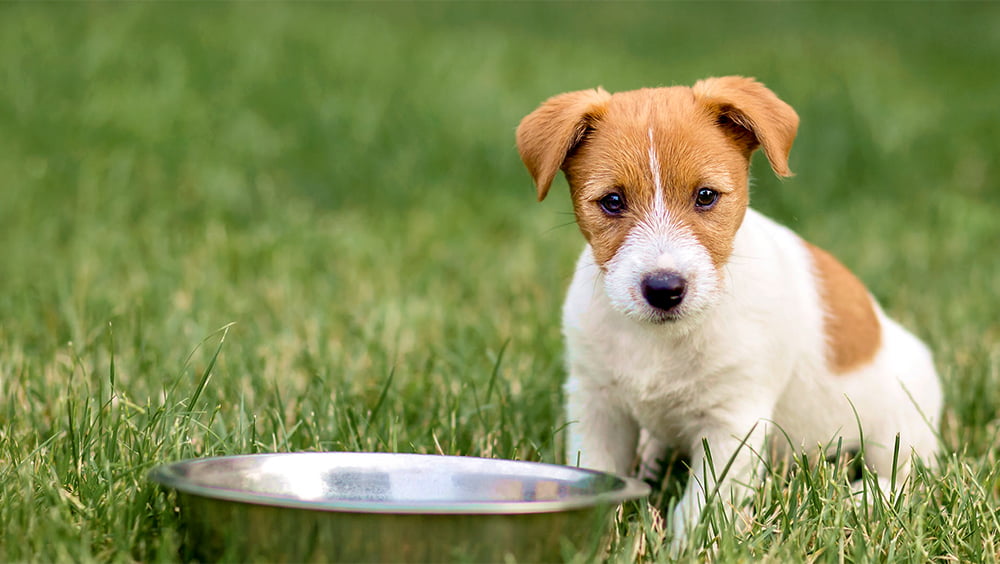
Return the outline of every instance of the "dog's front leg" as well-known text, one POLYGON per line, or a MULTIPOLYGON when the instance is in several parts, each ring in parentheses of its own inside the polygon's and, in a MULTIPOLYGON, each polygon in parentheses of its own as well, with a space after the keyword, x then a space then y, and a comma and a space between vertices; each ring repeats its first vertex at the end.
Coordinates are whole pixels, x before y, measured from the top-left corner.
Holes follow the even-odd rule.
POLYGON ((751 492, 759 476, 766 433, 765 422, 758 420, 740 430, 738 425, 705 434, 701 443, 693 446, 691 450, 690 475, 684 494, 673 512, 673 536, 672 549, 676 555, 687 543, 688 537, 696 525, 707 502, 716 500, 731 519, 745 515, 740 506, 751 492))
POLYGON ((568 433, 566 448, 566 464, 621 474, 628 474, 635 458, 638 435, 638 426, 633 417, 609 400, 607 390, 571 376, 565 387, 567 403, 568 433))

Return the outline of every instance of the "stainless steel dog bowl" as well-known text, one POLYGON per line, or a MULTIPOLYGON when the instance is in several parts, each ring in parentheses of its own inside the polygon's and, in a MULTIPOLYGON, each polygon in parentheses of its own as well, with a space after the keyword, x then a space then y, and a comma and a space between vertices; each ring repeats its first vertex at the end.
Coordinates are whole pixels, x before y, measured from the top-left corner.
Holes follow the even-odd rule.
POLYGON ((624 501, 649 495, 649 487, 641 481, 582 469, 538 463, 468 457, 378 453, 288 453, 197 459, 156 467, 149 478, 177 492, 188 556, 211 560, 322 561, 502 561, 510 557, 520 561, 558 561, 566 552, 598 551, 616 507, 624 501))

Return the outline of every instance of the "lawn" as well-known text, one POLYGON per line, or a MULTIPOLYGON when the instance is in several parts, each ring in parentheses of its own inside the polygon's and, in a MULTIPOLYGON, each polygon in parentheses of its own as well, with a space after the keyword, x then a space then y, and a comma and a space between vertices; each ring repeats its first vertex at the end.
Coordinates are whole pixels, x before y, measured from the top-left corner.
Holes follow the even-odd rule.
MULTIPOLYGON (((513 132, 520 118, 553 93, 602 85, 610 90, 689 83, 708 75, 741 74, 758 77, 798 110, 803 122, 791 157, 795 178, 779 182, 756 160, 753 205, 836 254, 867 283, 887 311, 932 344, 947 393, 939 468, 917 473, 908 496, 853 504, 843 470, 831 464, 776 468, 754 498, 755 520, 746 531, 712 513, 682 559, 732 561, 995 561, 1000 559, 1000 417, 1000 190, 998 178, 1000 7, 990 4, 661 3, 657 4, 403 3, 49 3, 0 6, 0 561, 177 561, 180 542, 172 500, 144 479, 155 464, 195 456, 298 450, 352 450, 458 454, 562 463, 560 304, 581 244, 562 179, 541 205, 516 153, 513 132)), ((669 537, 656 517, 677 492, 670 479, 649 503, 628 505, 616 523, 606 556, 616 562, 667 560, 669 537)))

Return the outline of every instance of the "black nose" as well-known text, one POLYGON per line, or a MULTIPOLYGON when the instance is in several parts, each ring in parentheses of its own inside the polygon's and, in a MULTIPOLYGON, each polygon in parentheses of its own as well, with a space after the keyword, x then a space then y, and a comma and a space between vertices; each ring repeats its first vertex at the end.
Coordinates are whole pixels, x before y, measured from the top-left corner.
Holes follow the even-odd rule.
POLYGON ((658 272, 646 276, 642 281, 641 285, 643 296, 650 305, 658 309, 665 311, 671 310, 681 303, 686 291, 686 280, 676 273, 668 272, 658 272))

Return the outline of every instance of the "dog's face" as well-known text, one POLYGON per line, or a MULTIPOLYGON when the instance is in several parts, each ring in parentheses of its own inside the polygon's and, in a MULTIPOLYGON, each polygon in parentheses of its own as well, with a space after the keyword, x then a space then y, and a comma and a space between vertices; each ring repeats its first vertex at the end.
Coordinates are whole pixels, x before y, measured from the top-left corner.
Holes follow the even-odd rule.
POLYGON ((700 81, 692 88, 677 87, 639 90, 611 95, 601 89, 567 93, 551 98, 521 122, 517 132, 520 155, 537 183, 539 199, 544 198, 557 171, 562 168, 569 183, 578 225, 590 244, 596 264, 604 272, 607 295, 614 308, 631 317, 655 323, 690 318, 710 307, 721 289, 722 271, 732 252, 733 239, 743 219, 748 202, 749 156, 761 145, 777 175, 789 175, 787 159, 799 120, 794 110, 757 82, 737 76, 700 81))

